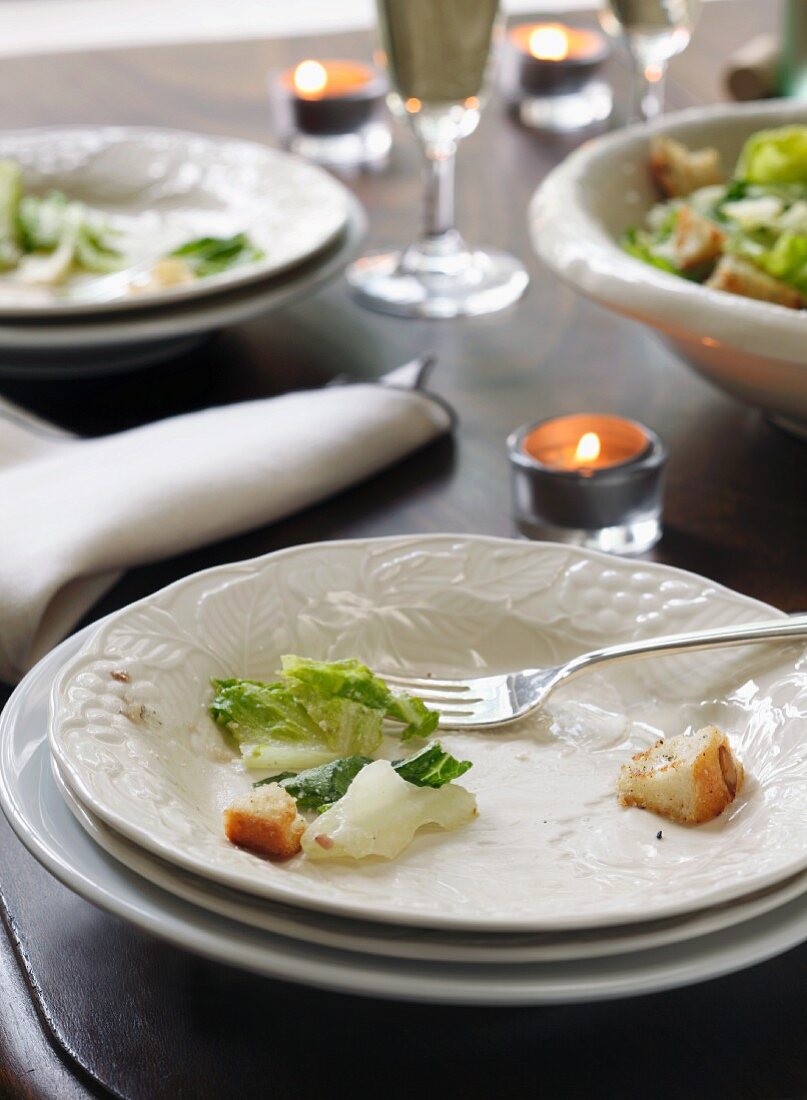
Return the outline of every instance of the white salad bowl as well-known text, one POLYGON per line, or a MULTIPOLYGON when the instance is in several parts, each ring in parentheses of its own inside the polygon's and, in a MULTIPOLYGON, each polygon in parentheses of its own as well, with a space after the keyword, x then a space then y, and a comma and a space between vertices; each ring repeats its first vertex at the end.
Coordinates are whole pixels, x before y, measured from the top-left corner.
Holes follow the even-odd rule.
POLYGON ((623 252, 618 242, 625 229, 643 224, 648 210, 660 199, 647 170, 650 139, 657 134, 666 134, 693 148, 716 146, 729 173, 747 137, 761 129, 807 121, 807 104, 790 101, 773 101, 762 104, 724 105, 686 110, 586 143, 547 176, 531 202, 529 220, 533 243, 539 255, 558 276, 602 305, 651 326, 695 370, 716 385, 745 402, 758 407, 783 426, 807 438, 807 313, 710 289, 655 268, 623 252))
MULTIPOLYGON (((68 786, 98 818, 145 850, 200 876, 269 900, 361 919, 443 928, 511 932, 603 927, 676 915, 749 894, 807 867, 807 659, 796 646, 686 654, 609 666, 560 688, 541 713, 502 731, 440 732, 445 749, 474 765, 461 781, 478 799, 479 817, 456 832, 422 831, 399 859, 267 861, 226 842, 220 812, 254 780, 210 717, 211 677, 274 678, 284 652, 328 660, 357 655, 375 669, 454 675, 551 664, 612 641, 769 618, 773 609, 673 567, 621 560, 577 548, 467 535, 431 535, 314 544, 195 574, 105 619, 64 666, 52 687, 50 746, 68 786), (689 829, 617 803, 615 781, 621 764, 657 739, 713 723, 726 730, 750 777, 739 797, 718 821, 689 829)), ((388 737, 382 751, 393 759, 405 753, 397 737, 388 737)))

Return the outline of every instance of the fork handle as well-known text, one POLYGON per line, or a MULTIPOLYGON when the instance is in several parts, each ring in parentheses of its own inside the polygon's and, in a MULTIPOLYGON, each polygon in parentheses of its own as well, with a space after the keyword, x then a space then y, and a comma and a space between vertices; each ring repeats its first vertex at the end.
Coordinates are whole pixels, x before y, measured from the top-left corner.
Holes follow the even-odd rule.
POLYGON ((807 637, 807 614, 788 618, 740 626, 723 627, 718 629, 657 637, 650 639, 620 644, 589 652, 571 660, 565 667, 559 680, 564 680, 594 665, 641 656, 652 656, 667 653, 686 651, 696 651, 792 638, 807 637))

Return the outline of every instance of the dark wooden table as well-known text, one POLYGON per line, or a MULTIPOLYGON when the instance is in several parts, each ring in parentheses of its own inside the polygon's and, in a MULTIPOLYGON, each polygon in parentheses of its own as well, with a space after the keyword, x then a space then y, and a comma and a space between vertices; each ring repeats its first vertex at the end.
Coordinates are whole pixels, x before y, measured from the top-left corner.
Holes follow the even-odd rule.
MULTIPOLYGON (((524 419, 589 408, 634 416, 660 430, 670 449, 665 536, 652 557, 699 572, 787 610, 807 608, 805 567, 805 448, 690 373, 643 329, 604 312, 562 287, 531 257, 525 233, 525 206, 533 189, 569 146, 520 131, 494 101, 480 129, 461 151, 459 208, 462 227, 471 239, 512 248, 531 266, 532 286, 523 303, 505 314, 463 323, 417 323, 362 312, 337 284, 303 305, 224 333, 202 351, 169 367, 104 382, 2 386, 7 395, 78 431, 97 433, 200 406, 321 384, 339 372, 370 378, 424 351, 440 357, 433 387, 453 403, 461 417, 457 438, 431 446, 381 477, 268 529, 129 573, 93 612, 94 618, 196 569, 311 540, 417 531, 465 531, 513 535, 503 440, 524 419)), ((0 879, 6 934, 0 933, 0 1096, 75 1098, 110 1094, 141 1100, 269 1095, 280 1100, 305 1100, 348 1087, 357 1095, 609 1097, 724 1097, 770 1100, 807 1095, 807 1014, 804 1007, 805 947, 741 974, 676 992, 599 1005, 529 1010, 448 1009, 372 1002, 260 980, 164 946, 76 898, 41 869, 0 821, 0 879)), ((76 122, 157 124, 274 141, 264 90, 266 73, 311 54, 369 56, 370 36, 159 48, 4 61, 0 71, 0 127, 76 122)), ((726 52, 777 21, 779 4, 731 0, 707 6, 694 44, 673 66, 670 99, 676 107, 720 98, 719 65, 726 52)), ((390 170, 354 184, 371 215, 372 243, 405 242, 415 232, 419 194, 416 151, 399 131, 390 170)), ((616 60, 614 79, 624 87, 624 70, 616 60)))

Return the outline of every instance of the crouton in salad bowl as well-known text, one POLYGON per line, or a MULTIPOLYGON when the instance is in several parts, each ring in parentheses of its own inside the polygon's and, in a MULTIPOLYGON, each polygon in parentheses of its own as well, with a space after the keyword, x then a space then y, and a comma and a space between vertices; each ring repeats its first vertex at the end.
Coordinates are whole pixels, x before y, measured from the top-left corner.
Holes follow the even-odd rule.
POLYGON ((533 244, 540 257, 562 279, 603 306, 648 325, 697 372, 733 396, 764 411, 774 421, 807 439, 807 103, 771 101, 763 104, 723 105, 682 111, 587 142, 547 176, 533 198, 528 215, 533 244))

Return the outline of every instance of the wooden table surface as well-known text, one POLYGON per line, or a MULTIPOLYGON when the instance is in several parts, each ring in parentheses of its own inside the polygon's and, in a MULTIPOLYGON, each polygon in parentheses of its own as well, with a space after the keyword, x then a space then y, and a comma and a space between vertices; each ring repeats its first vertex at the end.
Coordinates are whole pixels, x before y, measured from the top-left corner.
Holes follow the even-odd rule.
MULTIPOLYGON (((422 352, 439 356, 433 385, 459 412, 457 439, 433 445, 389 472, 280 524, 129 573, 93 612, 93 619, 196 569, 307 541, 419 531, 459 531, 514 535, 503 439, 525 419, 589 408, 633 416, 659 430, 670 450, 665 537, 650 557, 694 570, 787 610, 807 608, 805 568, 805 447, 693 375, 641 327, 608 314, 557 283, 529 253, 524 213, 531 191, 570 146, 521 131, 495 101, 460 155, 459 219, 470 240, 509 247, 531 266, 532 286, 525 300, 509 312, 473 321, 419 323, 363 312, 336 284, 306 303, 222 334, 204 349, 171 366, 107 381, 2 385, 2 392, 73 429, 96 434, 191 408, 323 383, 338 373, 370 378, 422 352)), ((803 990, 807 950, 803 948, 741 974, 684 990, 607 1004, 526 1010, 454 1009, 388 1004, 311 991, 251 977, 163 945, 86 904, 57 883, 28 856, 3 820, 0 824, 0 873, 6 935, 0 933, 0 1096, 73 1098, 109 1094, 130 1098, 237 1097, 266 1092, 279 1100, 307 1100, 346 1084, 358 1095, 601 1097, 612 1096, 782 1098, 807 1095, 807 1022, 803 990)), ((167 125, 275 142, 265 96, 265 74, 311 54, 369 56, 370 36, 348 35, 326 39, 156 48, 4 61, 0 71, 0 127, 77 122, 167 125)), ((730 0, 707 6, 692 47, 673 63, 670 101, 677 107, 721 98, 720 62, 728 50, 777 23, 779 4, 730 0)), ((415 232, 419 192, 416 152, 409 137, 398 131, 390 170, 353 184, 370 215, 372 245, 405 241, 415 232)), ((615 59, 613 78, 623 88, 625 68, 615 59)))

